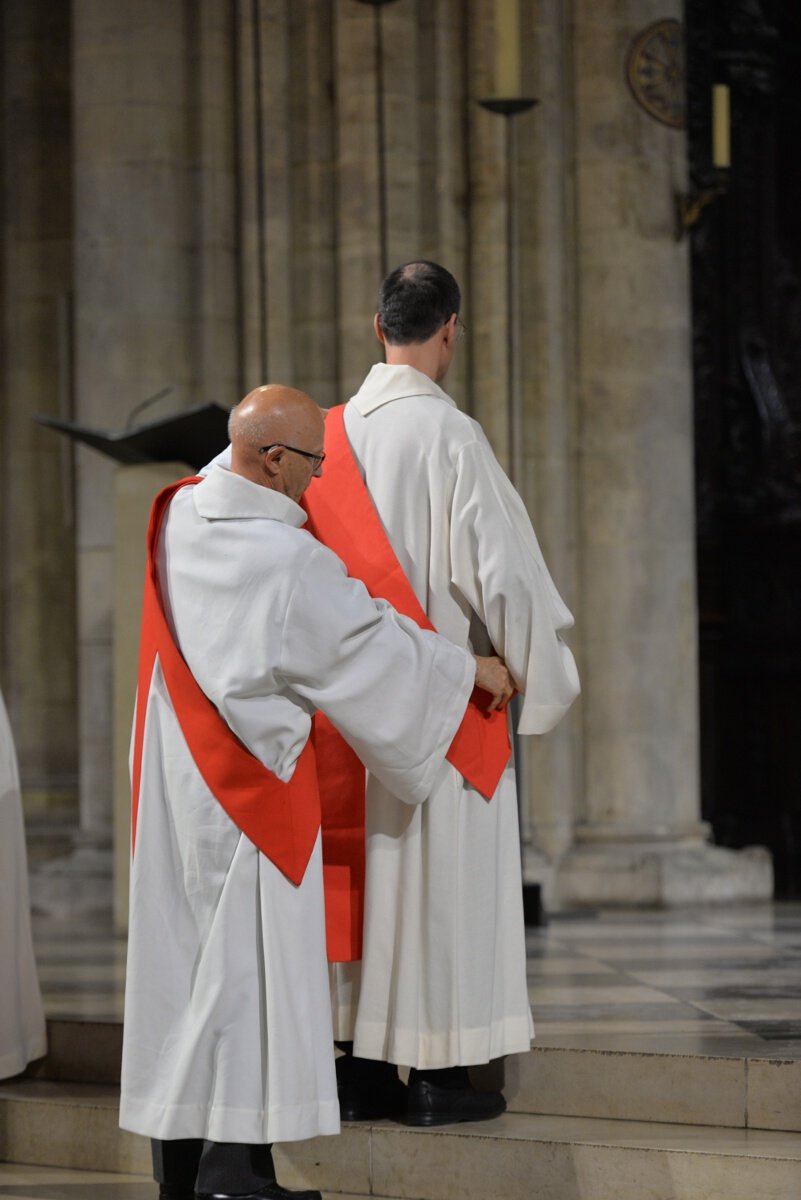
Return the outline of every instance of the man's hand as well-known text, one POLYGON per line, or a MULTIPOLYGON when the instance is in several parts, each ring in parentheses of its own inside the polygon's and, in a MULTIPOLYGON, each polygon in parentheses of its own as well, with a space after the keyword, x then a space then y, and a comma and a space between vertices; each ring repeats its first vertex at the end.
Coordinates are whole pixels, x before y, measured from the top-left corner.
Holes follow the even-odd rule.
POLYGON ((512 697, 514 693, 514 687, 504 662, 497 656, 486 657, 475 655, 476 667, 476 685, 491 694, 493 699, 488 707, 490 711, 504 707, 512 697))

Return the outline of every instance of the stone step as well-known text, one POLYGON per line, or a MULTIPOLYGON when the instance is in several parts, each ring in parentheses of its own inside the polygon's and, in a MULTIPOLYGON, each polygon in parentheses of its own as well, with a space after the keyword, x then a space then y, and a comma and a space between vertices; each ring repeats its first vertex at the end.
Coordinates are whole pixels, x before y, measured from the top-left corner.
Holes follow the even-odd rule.
MULTIPOLYGON (((534 1046, 529 1054, 508 1059, 505 1065, 505 1084, 496 1064, 475 1073, 490 1086, 504 1086, 509 1110, 529 1114, 646 1121, 775 1130, 801 1131, 801 1060, 681 1053, 652 1053, 632 1051, 534 1046)), ((120 1024, 86 1021, 49 1020, 49 1055, 31 1068, 28 1076, 45 1080, 119 1084, 122 1032, 120 1024)))
MULTIPOLYGON (((341 1137, 316 1139, 275 1148, 279 1177, 287 1187, 316 1186, 329 1193, 424 1200, 527 1200, 534 1196, 546 1200, 708 1200, 797 1200, 801 1193, 801 1141, 796 1134, 758 1130, 510 1113, 494 1122, 424 1130, 388 1123, 345 1126, 341 1137)), ((150 1166, 148 1141, 117 1129, 118 1090, 109 1085, 69 1084, 29 1079, 0 1087, 0 1160, 148 1175, 150 1166)))
POLYGON ((119 1088, 115 1085, 50 1081, 26 1078, 12 1083, 0 1084, 0 1161, 63 1167, 77 1169, 149 1174, 151 1169, 150 1153, 148 1140, 118 1129, 119 1088))
POLYGON ((532 1114, 772 1130, 801 1131, 801 1060, 680 1053, 646 1053, 634 1051, 534 1046, 528 1054, 507 1059, 505 1092, 510 1110, 532 1114))
MULTIPOLYGON (((158 1188, 150 1176, 122 1173, 75 1171, 65 1169, 0 1163, 0 1197, 4 1200, 30 1200, 34 1197, 72 1197, 76 1200, 158 1200, 158 1188)), ((348 1194, 325 1192, 322 1200, 365 1200, 352 1193, 348 1194)), ((373 1196, 370 1200, 392 1200, 373 1196)))
POLYGON ((48 1055, 29 1066, 25 1076, 41 1080, 119 1085, 122 1048, 122 1024, 118 1022, 50 1018, 47 1022, 48 1055))

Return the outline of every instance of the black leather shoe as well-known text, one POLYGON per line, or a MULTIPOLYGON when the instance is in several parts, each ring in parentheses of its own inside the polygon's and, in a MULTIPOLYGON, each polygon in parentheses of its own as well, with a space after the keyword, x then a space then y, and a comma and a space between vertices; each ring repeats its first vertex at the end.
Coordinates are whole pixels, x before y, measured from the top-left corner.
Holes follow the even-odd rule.
POLYGON ((193 1187, 186 1188, 162 1183, 159 1189, 159 1200, 195 1200, 195 1195, 193 1187))
POLYGON ((199 1192, 195 1194, 197 1200, 322 1200, 321 1192, 314 1190, 293 1190, 284 1188, 276 1182, 272 1182, 253 1192, 244 1194, 240 1193, 211 1193, 199 1192))
POLYGON ((494 1119, 506 1110, 506 1101, 501 1092, 493 1091, 487 1092, 479 1091, 470 1086, 460 1087, 440 1087, 425 1079, 413 1079, 409 1085, 406 1124, 416 1126, 428 1126, 494 1119))
POLYGON ((341 1119, 347 1121, 379 1120, 390 1117, 403 1117, 407 1106, 407 1088, 398 1077, 396 1065, 381 1061, 367 1060, 348 1055, 336 1059, 337 1085, 341 1119))

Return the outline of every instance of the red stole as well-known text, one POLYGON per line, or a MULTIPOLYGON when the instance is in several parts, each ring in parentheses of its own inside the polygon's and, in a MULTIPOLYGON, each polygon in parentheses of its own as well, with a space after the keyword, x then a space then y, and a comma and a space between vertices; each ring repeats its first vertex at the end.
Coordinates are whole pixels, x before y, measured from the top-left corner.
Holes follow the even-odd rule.
MULTIPOLYGON (((350 447, 344 427, 344 405, 327 412, 325 439, 326 459, 322 478, 313 479, 301 502, 309 515, 306 528, 343 560, 350 575, 362 580, 373 597, 387 599, 397 611, 415 620, 422 629, 434 629, 411 586, 385 532, 350 447)), ((318 751, 329 950, 332 961, 346 961, 361 954, 347 955, 335 929, 349 929, 361 939, 364 881, 364 769, 324 715, 316 714, 314 736, 318 751), (336 767, 329 772, 328 755, 335 759, 336 767)), ((488 801, 494 794, 511 753, 506 712, 488 711, 489 694, 476 687, 446 757, 488 801)))
POLYGON ((170 501, 178 488, 200 482, 199 476, 178 481, 162 490, 153 503, 147 534, 147 564, 145 576, 132 775, 133 794, 132 847, 135 841, 141 775, 144 729, 153 670, 157 656, 177 719, 194 761, 207 786, 237 827, 296 885, 301 882, 320 827, 320 800, 317 786, 315 753, 311 738, 303 749, 289 783, 284 783, 257 760, 232 731, 194 679, 173 638, 161 604, 156 571, 156 554, 160 525, 170 501))

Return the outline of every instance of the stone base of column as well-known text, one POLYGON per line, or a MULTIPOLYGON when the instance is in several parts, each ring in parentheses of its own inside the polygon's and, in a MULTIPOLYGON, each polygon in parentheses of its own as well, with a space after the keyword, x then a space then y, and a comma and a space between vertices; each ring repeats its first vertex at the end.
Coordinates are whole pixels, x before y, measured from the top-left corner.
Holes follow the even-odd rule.
POLYGON ((547 925, 547 912, 551 908, 554 894, 555 874, 554 866, 536 846, 529 843, 523 845, 521 850, 523 889, 523 899, 525 923, 527 928, 547 925))
POLYGON ((541 850, 530 844, 524 844, 521 851, 522 867, 522 875, 524 886, 531 885, 538 885, 541 889, 544 899, 549 902, 554 893, 555 871, 554 865, 541 850))
POLYGON ((110 837, 90 837, 79 832, 76 838, 76 847, 70 854, 46 863, 31 873, 29 883, 31 907, 37 912, 59 917, 81 916, 91 913, 112 913, 112 850, 110 837))
POLYGON ((556 909, 573 906, 665 907, 740 902, 769 901, 773 895, 773 873, 771 856, 765 848, 755 846, 736 851, 706 844, 660 841, 576 845, 558 866, 554 899, 556 909))

